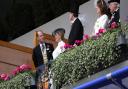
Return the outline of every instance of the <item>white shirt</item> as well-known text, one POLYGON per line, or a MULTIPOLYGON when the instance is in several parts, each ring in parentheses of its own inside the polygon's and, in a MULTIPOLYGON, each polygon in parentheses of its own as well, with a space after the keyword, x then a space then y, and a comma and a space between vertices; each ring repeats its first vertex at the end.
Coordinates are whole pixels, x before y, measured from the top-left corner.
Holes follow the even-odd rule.
POLYGON ((41 44, 39 44, 41 49, 41 52, 44 48, 42 47, 45 47, 45 43, 41 44))
POLYGON ((95 23, 94 28, 95 34, 99 32, 99 29, 106 29, 108 24, 108 17, 105 13, 104 15, 100 16, 95 23))
POLYGON ((73 24, 77 18, 73 18, 75 19, 70 22, 73 24))
POLYGON ((57 46, 55 50, 54 49, 52 56, 53 54, 53 59, 57 59, 55 58, 58 57, 59 54, 65 51, 64 47, 65 43, 66 42, 60 41, 57 46))

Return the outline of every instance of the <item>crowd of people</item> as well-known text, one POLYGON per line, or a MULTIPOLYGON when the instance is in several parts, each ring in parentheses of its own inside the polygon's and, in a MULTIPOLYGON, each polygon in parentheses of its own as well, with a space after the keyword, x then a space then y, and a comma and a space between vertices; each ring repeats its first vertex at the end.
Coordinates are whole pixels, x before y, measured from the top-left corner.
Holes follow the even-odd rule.
MULTIPOLYGON (((33 54, 32 56, 34 63, 34 64, 36 68, 36 75, 37 73, 36 79, 36 83, 38 83, 40 78, 41 76, 42 78, 42 72, 46 70, 49 70, 49 65, 53 62, 50 60, 55 60, 58 56, 60 54, 64 52, 66 50, 62 47, 65 45, 64 39, 65 29, 63 28, 57 28, 59 29, 55 29, 55 30, 52 34, 55 38, 56 43, 57 41, 57 46, 54 50, 53 44, 44 42, 44 36, 43 31, 37 31, 37 36, 39 43, 33 50, 33 54)), ((98 33, 99 29, 103 29, 107 30, 107 28, 110 28, 113 23, 118 25, 119 27, 120 25, 120 20, 119 7, 120 1, 118 0, 109 0, 108 2, 108 6, 107 3, 103 0, 97 0, 96 6, 95 6, 98 17, 96 21, 94 26, 94 30, 93 35, 96 35, 98 33)), ((79 13, 79 5, 77 0, 71 0, 71 8, 69 12, 69 19, 71 23, 72 24, 71 29, 68 40, 68 44, 73 45, 75 45, 75 41, 78 40, 82 40, 84 32, 82 24, 78 17, 79 13)), ((54 89, 52 85, 52 84, 51 80, 48 87, 48 89, 54 89)), ((38 88, 41 89, 43 88, 38 88)))

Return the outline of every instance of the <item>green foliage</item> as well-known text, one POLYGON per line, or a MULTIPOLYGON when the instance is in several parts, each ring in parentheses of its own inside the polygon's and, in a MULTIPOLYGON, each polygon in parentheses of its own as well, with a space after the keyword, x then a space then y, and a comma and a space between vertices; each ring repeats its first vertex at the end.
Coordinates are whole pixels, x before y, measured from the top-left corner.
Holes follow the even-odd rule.
POLYGON ((89 76, 97 72, 109 67, 122 61, 119 57, 120 57, 118 47, 117 49, 116 45, 118 34, 121 31, 119 27, 118 29, 116 29, 110 30, 105 33, 99 38, 96 40, 90 39, 84 42, 83 44, 60 55, 59 56, 53 63, 52 68, 53 74, 54 72, 53 80, 54 80, 57 87, 57 89, 58 89, 66 84, 72 84, 81 79, 89 76))
POLYGON ((19 73, 18 75, 11 79, 7 81, 0 81, 0 89, 25 89, 25 86, 30 86, 30 83, 27 82, 27 78, 34 76, 33 75, 31 71, 25 71, 27 72, 19 73))

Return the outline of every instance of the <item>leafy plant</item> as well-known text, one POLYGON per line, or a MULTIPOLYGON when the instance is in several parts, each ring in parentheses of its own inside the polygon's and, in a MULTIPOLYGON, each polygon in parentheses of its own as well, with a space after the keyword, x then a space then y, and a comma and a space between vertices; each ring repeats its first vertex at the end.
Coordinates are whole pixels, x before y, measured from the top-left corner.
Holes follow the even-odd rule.
POLYGON ((123 61, 120 56, 120 51, 119 47, 116 47, 117 37, 118 37, 118 33, 121 32, 121 28, 118 28, 114 29, 110 29, 106 32, 102 34, 102 36, 95 40, 96 39, 89 39, 85 41, 82 45, 78 46, 77 47, 58 56, 58 57, 53 63, 52 67, 53 75, 53 79, 57 88, 58 89, 63 86, 67 84, 72 84, 83 78, 87 77, 97 72, 123 61))
POLYGON ((30 71, 25 71, 27 72, 19 73, 18 75, 11 79, 7 81, 0 82, 0 89, 25 89, 25 86, 30 86, 30 83, 28 83, 27 78, 33 77, 32 76, 32 72, 30 71))
POLYGON ((30 86, 32 81, 30 81, 34 79, 34 75, 33 74, 35 73, 32 73, 31 68, 29 65, 23 64, 23 65, 16 67, 12 72, 11 70, 12 74, 10 74, 10 76, 7 74, 3 74, 5 73, 0 74, 0 89, 25 89, 25 87, 30 86))

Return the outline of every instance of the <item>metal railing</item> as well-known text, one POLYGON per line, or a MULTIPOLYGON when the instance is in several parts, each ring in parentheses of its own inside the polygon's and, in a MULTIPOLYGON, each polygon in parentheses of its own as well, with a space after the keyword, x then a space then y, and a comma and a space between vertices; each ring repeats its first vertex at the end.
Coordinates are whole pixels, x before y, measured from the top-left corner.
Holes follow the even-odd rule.
POLYGON ((121 79, 128 77, 128 66, 125 67, 114 72, 113 72, 101 77, 89 82, 83 84, 73 88, 74 89, 97 89, 105 86, 110 84, 114 84, 115 85, 121 89, 128 89, 127 87, 122 84, 121 79))

